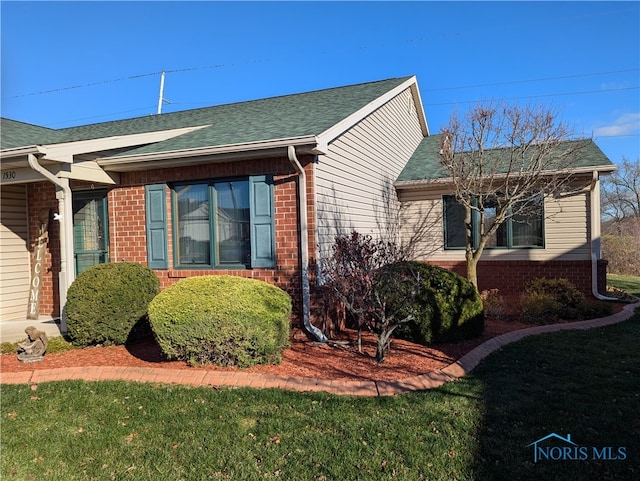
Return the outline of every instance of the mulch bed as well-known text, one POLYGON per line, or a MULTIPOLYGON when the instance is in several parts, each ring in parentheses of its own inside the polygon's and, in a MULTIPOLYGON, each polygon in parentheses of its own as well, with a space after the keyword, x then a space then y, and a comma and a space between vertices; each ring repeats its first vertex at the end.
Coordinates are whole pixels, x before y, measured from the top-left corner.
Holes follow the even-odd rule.
MULTIPOLYGON (((274 375, 349 380, 398 380, 440 369, 455 361, 486 340, 504 333, 532 326, 517 320, 486 319, 485 330, 481 337, 468 341, 428 346, 422 346, 406 341, 394 339, 384 362, 375 362, 375 337, 369 333, 363 333, 363 353, 358 352, 355 347, 356 331, 346 329, 339 334, 339 340, 349 342, 349 346, 331 346, 310 341, 300 330, 293 330, 291 347, 285 350, 282 362, 278 365, 261 365, 241 370, 245 372, 262 373, 274 375)), ((129 366, 154 368, 238 371, 238 368, 206 365, 194 367, 183 361, 170 361, 164 358, 154 339, 147 340, 127 346, 97 346, 44 355, 44 362, 25 364, 18 361, 15 354, 0 355, 0 372, 10 372, 71 367, 110 366, 129 366)), ((614 304, 615 313, 623 308, 621 304, 614 304)))

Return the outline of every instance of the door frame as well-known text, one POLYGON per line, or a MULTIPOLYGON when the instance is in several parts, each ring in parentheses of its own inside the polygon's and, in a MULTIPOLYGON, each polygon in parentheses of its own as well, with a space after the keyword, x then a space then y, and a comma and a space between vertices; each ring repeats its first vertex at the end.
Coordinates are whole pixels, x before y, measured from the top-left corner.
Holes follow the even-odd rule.
POLYGON ((79 255, 93 255, 99 260, 94 265, 109 262, 109 239, 108 194, 107 190, 101 189, 100 190, 80 191, 73 191, 72 196, 73 214, 72 221, 74 236, 73 241, 74 263, 75 275, 79 274, 78 269, 79 255), (77 202, 89 202, 94 200, 100 202, 99 209, 102 215, 98 215, 98 219, 102 218, 102 234, 104 245, 104 249, 82 250, 79 249, 76 241, 76 223, 75 219, 77 202))

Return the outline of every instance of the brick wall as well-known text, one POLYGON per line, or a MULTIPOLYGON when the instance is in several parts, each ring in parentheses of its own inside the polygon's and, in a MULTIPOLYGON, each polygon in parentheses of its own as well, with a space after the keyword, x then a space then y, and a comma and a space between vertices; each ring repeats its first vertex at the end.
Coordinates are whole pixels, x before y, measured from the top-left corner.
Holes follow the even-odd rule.
POLYGON ((56 198, 55 186, 47 181, 27 184, 27 202, 29 214, 29 252, 33 255, 34 247, 38 230, 38 212, 43 208, 51 209, 48 227, 48 239, 43 267, 42 286, 40 301, 40 316, 58 317, 60 310, 59 302, 58 279, 60 268, 60 222, 52 220, 54 213, 58 213, 58 202, 56 198))
MULTIPOLYGON (((503 292, 522 292, 526 283, 531 279, 540 277, 555 278, 566 278, 587 296, 592 296, 591 279, 591 261, 566 261, 556 260, 543 262, 539 261, 481 261, 478 265, 478 286, 480 291, 496 288, 503 292)), ((462 262, 447 262, 441 261, 432 263, 453 271, 463 276, 466 276, 466 264, 462 262)), ((599 292, 604 292, 606 283, 606 261, 601 261, 602 266, 599 270, 599 292)))
MULTIPOLYGON (((273 159, 223 163, 122 173, 119 186, 108 186, 109 236, 109 253, 111 262, 135 262, 147 265, 145 202, 145 185, 151 184, 252 175, 274 175, 276 267, 235 270, 219 269, 173 269, 173 249, 171 195, 167 188, 168 240, 169 270, 156 270, 162 289, 186 277, 216 274, 225 274, 257 279, 277 285, 285 290, 293 297, 294 313, 299 314, 300 306, 300 290, 297 187, 298 177, 286 157, 273 159)), ((60 312, 58 288, 58 274, 60 270, 59 223, 51 220, 49 226, 49 236, 41 302, 41 315, 58 316, 60 312)), ((43 182, 28 185, 30 233, 36 232, 37 214, 41 207, 51 208, 51 219, 58 208, 54 184, 43 182)), ((316 221, 314 204, 314 166, 311 157, 301 157, 301 162, 304 166, 307 177, 307 195, 308 233, 311 264, 315 263, 316 221)), ((71 188, 75 191, 88 187, 80 183, 73 183, 71 188)), ((35 240, 32 233, 29 240, 32 247, 35 240)), ((72 260, 70 267, 76 266, 72 260)), ((295 321, 300 322, 297 314, 295 321)))
MULTIPOLYGON (((111 261, 121 261, 138 262, 146 265, 147 261, 145 218, 144 186, 150 184, 253 175, 274 174, 274 188, 276 268, 260 268, 236 270, 220 269, 174 269, 171 199, 171 192, 167 189, 168 238, 169 270, 155 270, 163 289, 183 278, 202 275, 223 274, 257 279, 277 285, 287 291, 293 298, 295 314, 300 310, 300 288, 298 226, 297 176, 286 158, 224 163, 126 173, 121 173, 121 184, 108 193, 111 261)), ((313 260, 315 241, 315 210, 313 204, 314 168, 311 158, 303 159, 307 179, 310 255, 313 260)))

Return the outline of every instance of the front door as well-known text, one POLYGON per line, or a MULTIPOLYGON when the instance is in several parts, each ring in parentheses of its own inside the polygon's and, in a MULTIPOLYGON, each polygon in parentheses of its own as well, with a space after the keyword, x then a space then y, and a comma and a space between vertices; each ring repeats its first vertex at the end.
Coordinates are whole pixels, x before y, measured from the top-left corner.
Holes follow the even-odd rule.
POLYGON ((107 191, 90 191, 86 192, 73 192, 73 214, 74 248, 76 275, 86 270, 93 265, 108 262, 109 244, 107 198, 107 191))

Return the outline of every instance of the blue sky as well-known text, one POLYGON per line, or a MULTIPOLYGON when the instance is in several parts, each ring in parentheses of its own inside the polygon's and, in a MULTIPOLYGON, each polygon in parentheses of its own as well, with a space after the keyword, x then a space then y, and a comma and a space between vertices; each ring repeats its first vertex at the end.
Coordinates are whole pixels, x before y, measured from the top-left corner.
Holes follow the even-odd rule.
POLYGON ((157 109, 161 70, 166 72, 163 113, 416 74, 431 131, 437 134, 455 110, 465 111, 471 102, 505 98, 522 103, 537 102, 560 110, 562 118, 581 136, 592 137, 613 162, 640 157, 640 2, 211 2, 1 2, 1 116, 53 128, 154 114, 157 109))

